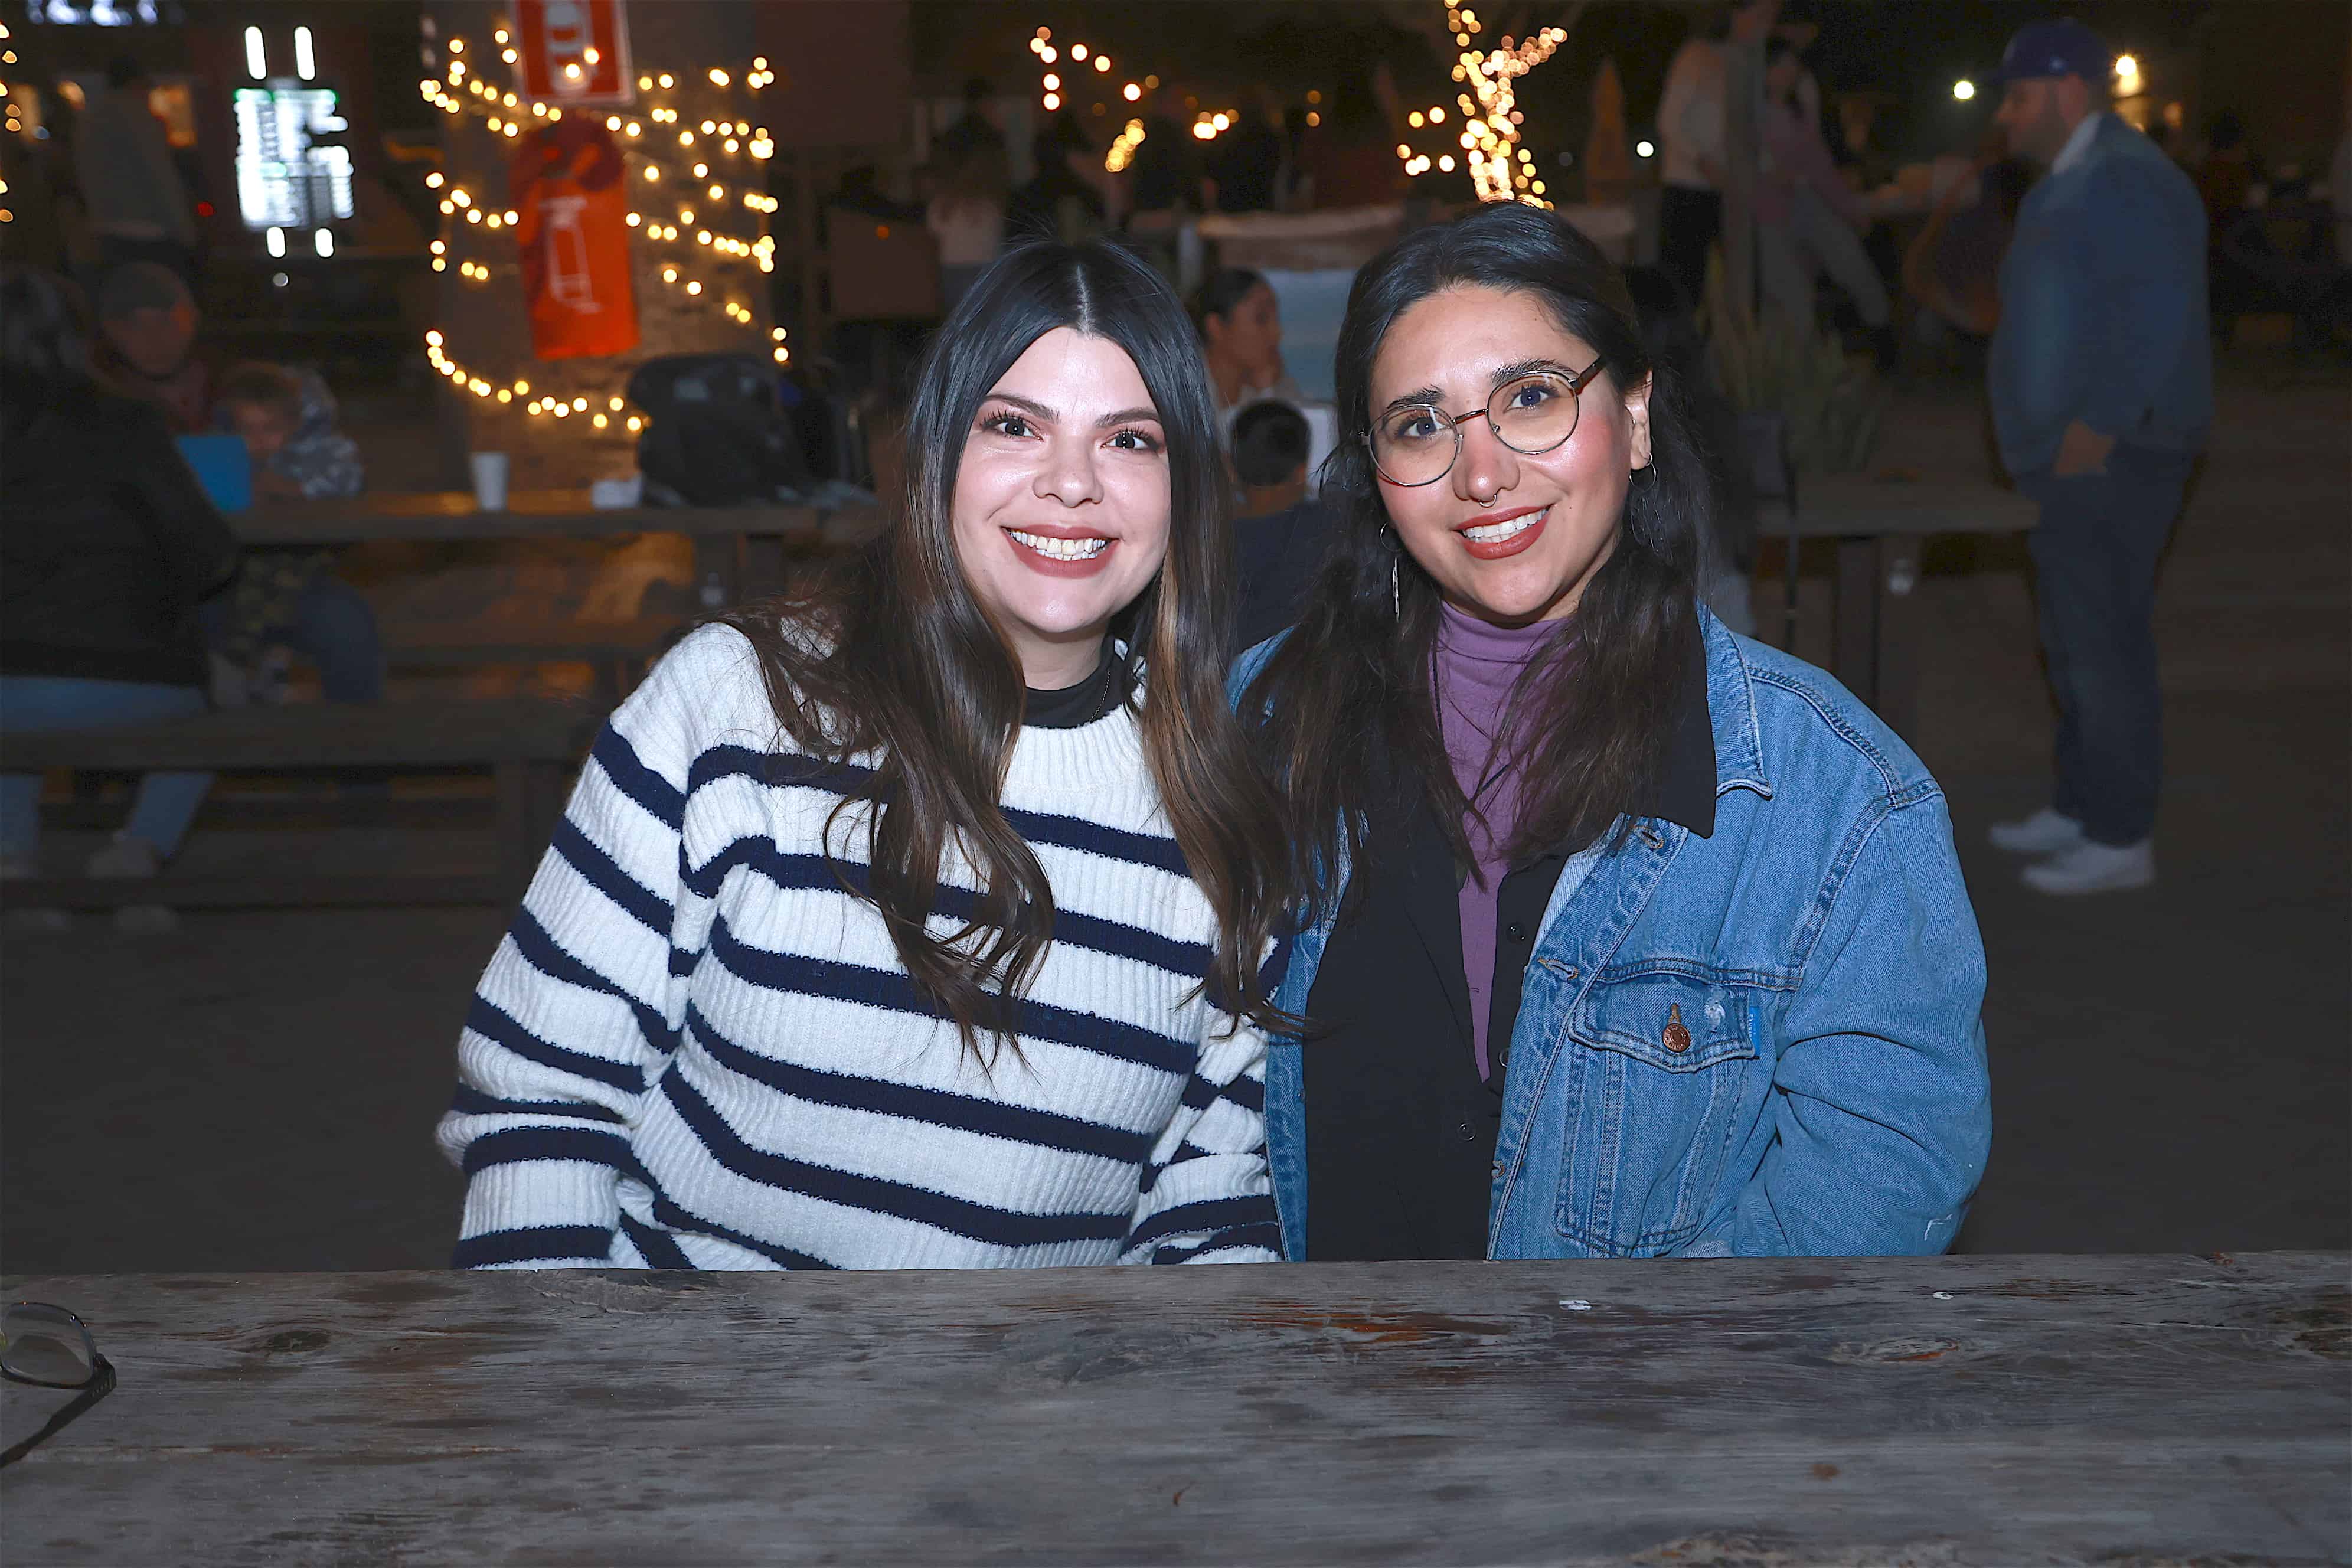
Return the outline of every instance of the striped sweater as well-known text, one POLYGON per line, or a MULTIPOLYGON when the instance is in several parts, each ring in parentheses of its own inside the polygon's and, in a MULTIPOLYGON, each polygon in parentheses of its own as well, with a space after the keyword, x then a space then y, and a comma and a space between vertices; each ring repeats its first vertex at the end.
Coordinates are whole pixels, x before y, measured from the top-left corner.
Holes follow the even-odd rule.
MULTIPOLYGON (((783 750, 752 651, 740 633, 706 627, 666 657, 601 734, 548 853, 480 984, 458 1046, 459 1086, 437 1140, 468 1174, 458 1267, 914 1268, 1273 1260, 1279 1253, 1261 1121, 1265 1038, 1196 994, 1213 952, 1213 915, 1171 838, 1129 710, 1070 730, 1024 729, 1010 758, 1002 801, 1045 868, 1057 906, 1053 940, 1014 1017, 1019 1047, 983 1070, 915 988, 873 907, 843 889, 865 879, 865 807, 834 813, 865 772, 783 750)), ((973 902, 969 868, 946 856, 929 929, 951 933, 973 902)))

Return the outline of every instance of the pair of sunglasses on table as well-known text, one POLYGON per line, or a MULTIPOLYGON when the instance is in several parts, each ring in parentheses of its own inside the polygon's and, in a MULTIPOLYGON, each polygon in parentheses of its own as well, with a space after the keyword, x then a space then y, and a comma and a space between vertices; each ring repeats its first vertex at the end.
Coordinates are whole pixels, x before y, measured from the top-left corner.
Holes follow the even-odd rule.
POLYGON ((80 1390, 77 1397, 53 1414, 37 1433, 0 1452, 0 1466, 12 1464, 94 1405, 116 1386, 114 1366, 97 1350, 89 1331, 75 1313, 52 1304, 19 1301, 0 1308, 0 1372, 8 1381, 50 1388, 80 1390))

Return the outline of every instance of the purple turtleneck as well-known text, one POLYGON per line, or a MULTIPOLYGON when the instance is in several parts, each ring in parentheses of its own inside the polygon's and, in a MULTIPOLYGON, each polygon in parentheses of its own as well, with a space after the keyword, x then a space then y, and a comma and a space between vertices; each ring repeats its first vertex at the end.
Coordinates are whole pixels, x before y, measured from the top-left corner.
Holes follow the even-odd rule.
POLYGON ((1480 1078, 1488 1077, 1488 1020, 1496 953, 1498 891, 1508 867, 1505 850, 1516 823, 1522 784, 1514 768, 1488 776, 1505 712, 1518 676, 1566 626, 1566 621, 1547 621, 1518 628, 1501 627, 1444 605, 1436 642, 1434 666, 1443 739, 1456 781, 1475 809, 1463 822, 1473 855, 1475 874, 1465 879, 1458 895, 1462 953, 1470 1000, 1475 1058, 1480 1078))

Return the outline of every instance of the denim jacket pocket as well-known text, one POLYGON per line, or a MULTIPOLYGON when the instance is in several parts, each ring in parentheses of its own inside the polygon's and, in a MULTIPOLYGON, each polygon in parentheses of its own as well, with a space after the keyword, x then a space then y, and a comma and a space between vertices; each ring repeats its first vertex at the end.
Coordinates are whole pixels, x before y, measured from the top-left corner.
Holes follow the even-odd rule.
POLYGON ((1642 1258, 1669 1253, 1697 1234, 1721 1175, 1733 1121, 1759 1056, 1753 1039, 1755 986, 1729 984, 1704 965, 1601 974, 1570 1011, 1563 1065, 1572 1075, 1563 1113, 1571 1119, 1555 1224, 1563 1239, 1592 1255, 1642 1258))

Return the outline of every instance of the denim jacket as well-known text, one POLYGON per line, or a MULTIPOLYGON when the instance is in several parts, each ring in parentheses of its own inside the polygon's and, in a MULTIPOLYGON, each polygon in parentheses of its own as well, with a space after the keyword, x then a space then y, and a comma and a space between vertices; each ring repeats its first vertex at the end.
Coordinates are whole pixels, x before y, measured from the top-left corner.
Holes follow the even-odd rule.
MULTIPOLYGON (((1909 750, 1853 696, 1816 668, 1734 634, 1702 611, 1718 800, 1712 836, 1651 817, 1572 858, 1558 882, 1532 950, 1507 1069, 1487 1231, 1490 1258, 1935 1254, 1950 1245, 1980 1175, 1991 1136, 1981 1008, 1986 965, 1941 790, 1909 750)), ((1267 1064, 1265 1123, 1286 1257, 1309 1257, 1300 1039, 1275 1039, 1267 1064)), ((1345 870, 1297 937, 1276 1002, 1302 1013, 1335 921, 1345 870)), ((1229 682, 1236 700, 1278 644, 1276 638, 1244 654, 1229 682)))

